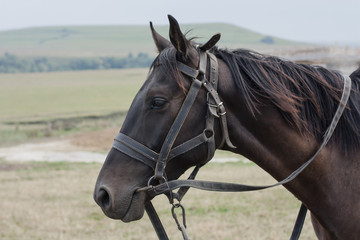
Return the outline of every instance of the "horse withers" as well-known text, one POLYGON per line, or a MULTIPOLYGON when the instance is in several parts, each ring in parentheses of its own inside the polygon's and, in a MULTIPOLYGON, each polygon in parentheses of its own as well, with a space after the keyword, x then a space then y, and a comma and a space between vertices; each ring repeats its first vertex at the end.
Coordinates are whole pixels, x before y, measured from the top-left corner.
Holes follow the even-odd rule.
MULTIPOLYGON (((151 30, 155 44, 159 52, 150 69, 147 79, 135 97, 120 131, 107 157, 98 177, 94 193, 94 199, 108 217, 128 222, 142 218, 146 202, 150 200, 146 191, 139 191, 153 182, 166 182, 178 178, 190 167, 204 165, 210 160, 215 149, 223 149, 242 155, 251 160, 278 180, 282 180, 300 166, 316 152, 339 104, 343 89, 344 79, 339 73, 321 67, 294 63, 286 60, 241 49, 230 51, 213 46, 221 35, 216 35, 205 44, 199 45, 185 37, 175 19, 169 15, 170 25, 170 41, 158 34, 151 25, 151 30), (215 79, 216 83, 207 84, 203 79, 215 79), (203 52, 209 52, 208 57, 204 56, 203 52), (191 105, 184 104, 191 101, 191 105)), ((350 75, 352 86, 349 100, 330 141, 305 170, 285 186, 293 194, 310 210, 314 229, 319 239, 360 239, 360 151, 360 98, 359 92, 360 68, 350 75)))

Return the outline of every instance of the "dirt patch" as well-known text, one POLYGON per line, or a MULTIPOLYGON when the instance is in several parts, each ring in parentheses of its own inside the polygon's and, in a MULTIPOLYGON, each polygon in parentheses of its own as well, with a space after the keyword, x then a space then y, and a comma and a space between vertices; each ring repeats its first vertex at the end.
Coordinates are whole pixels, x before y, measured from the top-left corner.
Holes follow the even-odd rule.
MULTIPOLYGON (((118 131, 118 129, 104 129, 96 131, 76 134, 68 137, 34 142, 4 148, 0 148, 0 157, 7 161, 17 162, 40 161, 56 162, 60 161, 81 162, 98 162, 102 163, 106 159, 106 154, 110 149, 114 137, 118 131)), ((3 169, 9 169, 14 168, 11 166, 5 166, 4 164, 3 169)))
POLYGON ((1 163, 0 166, 0 172, 5 171, 10 171, 25 170, 30 169, 32 168, 30 164, 10 163, 1 163))
POLYGON ((108 129, 104 129, 90 132, 76 134, 68 138, 71 144, 74 148, 84 151, 101 152, 108 152, 111 147, 114 138, 119 131, 119 128, 106 128, 108 129))

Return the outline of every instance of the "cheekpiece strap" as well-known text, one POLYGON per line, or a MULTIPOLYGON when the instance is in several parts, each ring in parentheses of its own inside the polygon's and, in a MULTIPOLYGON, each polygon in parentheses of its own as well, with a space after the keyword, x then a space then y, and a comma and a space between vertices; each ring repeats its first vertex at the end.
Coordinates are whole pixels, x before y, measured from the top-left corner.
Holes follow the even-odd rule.
POLYGON ((190 77, 195 79, 197 78, 199 74, 199 70, 194 69, 186 65, 181 62, 177 61, 178 67, 181 72, 186 75, 190 77))

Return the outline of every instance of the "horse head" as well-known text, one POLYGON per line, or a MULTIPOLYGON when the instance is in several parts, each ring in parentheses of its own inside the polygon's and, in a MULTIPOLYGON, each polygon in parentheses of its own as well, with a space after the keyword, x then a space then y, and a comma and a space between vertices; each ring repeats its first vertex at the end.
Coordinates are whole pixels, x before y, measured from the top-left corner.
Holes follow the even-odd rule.
MULTIPOLYGON (((179 69, 179 65, 190 71, 199 68, 200 54, 215 45, 220 38, 220 34, 215 35, 205 44, 199 47, 185 37, 181 31, 178 23, 173 17, 169 16, 170 27, 169 36, 169 41, 156 32, 150 22, 153 39, 159 52, 151 67, 147 79, 136 95, 128 112, 119 134, 103 165, 98 177, 94 193, 94 199, 108 217, 121 220, 125 222, 136 220, 143 216, 145 202, 149 200, 145 192, 138 192, 137 189, 144 187, 154 175, 160 182, 162 177, 167 180, 176 179, 190 167, 204 164, 211 158, 215 150, 221 143, 221 137, 218 133, 221 129, 221 125, 218 120, 213 120, 211 127, 207 126, 209 117, 207 89, 201 87, 204 82, 194 78, 198 77, 204 79, 211 73, 204 71, 198 72, 196 76, 190 77, 191 74, 183 74, 179 69), (186 101, 192 102, 184 116, 180 116, 182 120, 178 120, 180 110, 186 101), (196 81, 198 85, 195 94, 190 88, 196 81), (157 158, 163 158, 164 162, 162 166, 158 166, 157 158), (188 95, 193 95, 192 100, 186 100, 188 95), (156 176, 156 171, 161 173, 156 176)), ((203 68, 207 69, 207 62, 212 61, 207 58, 203 68)))

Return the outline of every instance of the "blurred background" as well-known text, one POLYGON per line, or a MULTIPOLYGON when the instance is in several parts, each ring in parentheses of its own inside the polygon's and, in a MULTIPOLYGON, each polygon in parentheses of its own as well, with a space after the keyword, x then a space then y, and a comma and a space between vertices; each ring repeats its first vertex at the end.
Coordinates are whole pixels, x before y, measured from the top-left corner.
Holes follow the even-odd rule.
MULTIPOLYGON (((118 131, 134 96, 146 78, 150 64, 157 55, 148 25, 151 20, 157 31, 168 38, 168 23, 167 14, 173 14, 189 37, 197 37, 197 41, 204 42, 215 33, 220 32, 222 36, 218 46, 229 49, 244 48, 298 62, 319 65, 350 75, 360 64, 359 1, 312 0, 294 1, 283 0, 223 1, 194 1, 184 0, 180 2, 161 0, 150 1, 38 0, 1 1, 0 16, 0 199, 0 239, 157 239, 146 217, 138 222, 126 224, 106 218, 92 200, 92 191, 99 171, 115 135, 118 131)), ((190 235, 197 239, 288 239, 299 203, 282 188, 273 190, 243 195, 227 195, 208 193, 205 201, 195 189, 188 197, 190 235)), ((239 156, 220 152, 201 176, 211 179, 264 184, 273 183, 273 179, 256 166, 239 156)), ((168 227, 171 234, 180 237, 170 217, 170 212, 165 199, 161 199, 156 203, 162 217, 171 222, 168 227)), ((314 239, 309 218, 302 239, 314 239)))

